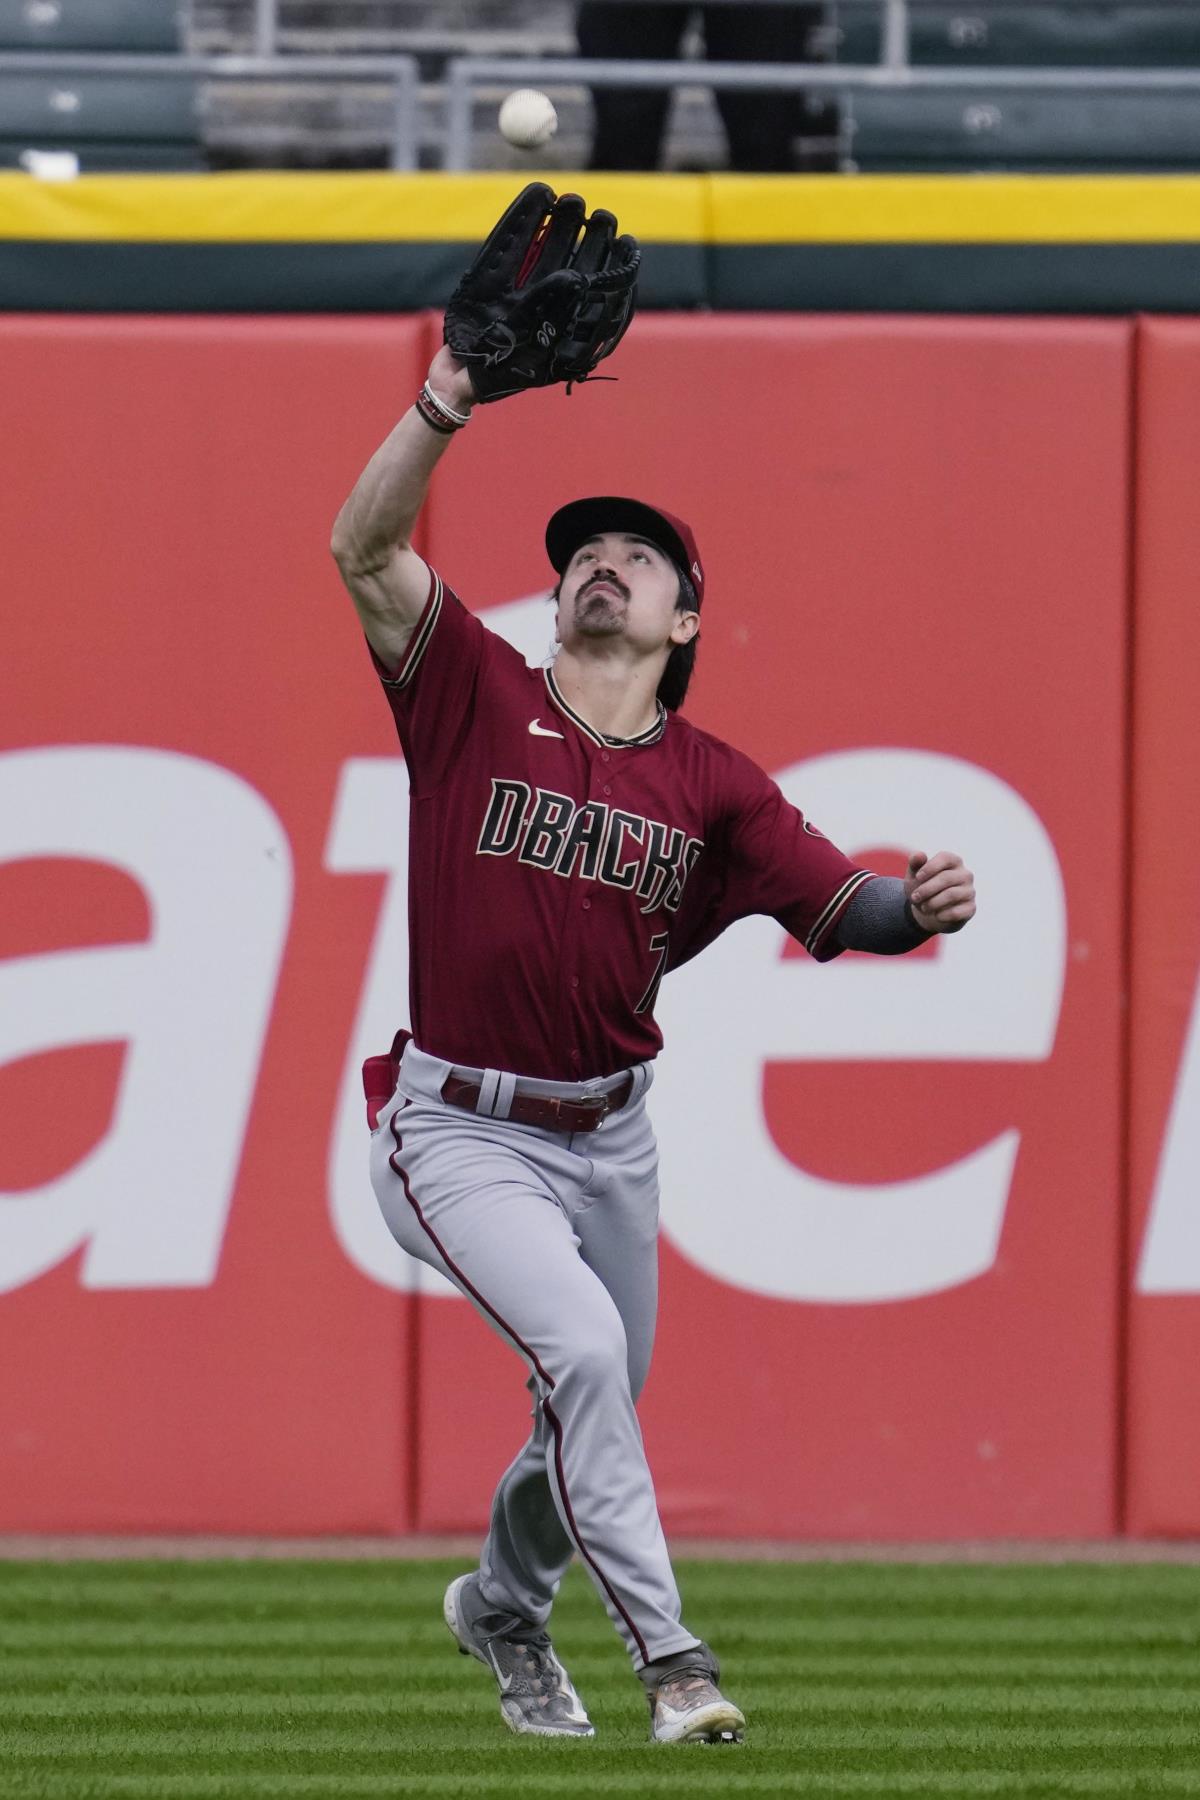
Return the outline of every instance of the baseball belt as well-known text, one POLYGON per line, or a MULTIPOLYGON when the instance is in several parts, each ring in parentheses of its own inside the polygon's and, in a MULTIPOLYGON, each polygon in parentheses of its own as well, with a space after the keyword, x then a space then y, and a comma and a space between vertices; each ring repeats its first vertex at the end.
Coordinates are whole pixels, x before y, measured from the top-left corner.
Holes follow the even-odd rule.
MULTIPOLYGON (((507 1117, 518 1122, 569 1133, 590 1132, 598 1128, 609 1115, 619 1110, 629 1101, 635 1083, 630 1072, 612 1090, 575 1099, 521 1092, 519 1086, 511 1098, 507 1117)), ((397 1032, 389 1055, 366 1058, 362 1072, 369 1128, 374 1130, 384 1107, 394 1093, 398 1081, 400 1062, 412 1035, 404 1030, 397 1032)), ((445 1102, 477 1114, 482 1081, 449 1075, 440 1093, 445 1102)))
MULTIPOLYGON (((629 1101, 634 1085, 632 1073, 627 1073, 620 1085, 611 1091, 573 1100, 561 1097, 522 1093, 519 1087, 511 1099, 507 1115, 509 1120, 567 1133, 591 1132, 597 1129, 609 1115, 621 1109, 629 1101)), ((477 1113, 482 1082, 450 1075, 442 1086, 441 1096, 444 1101, 461 1109, 477 1113)))

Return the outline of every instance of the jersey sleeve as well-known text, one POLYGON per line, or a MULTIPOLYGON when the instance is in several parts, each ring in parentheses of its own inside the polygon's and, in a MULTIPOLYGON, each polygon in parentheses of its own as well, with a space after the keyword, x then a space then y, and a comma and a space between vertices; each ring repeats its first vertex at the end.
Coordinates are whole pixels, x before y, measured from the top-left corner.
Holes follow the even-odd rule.
POLYGON ((695 884, 693 909, 683 924, 677 955, 671 957, 671 966, 689 959, 738 919, 759 913, 773 916, 819 963, 834 959, 845 947, 838 941, 837 926, 854 893, 865 883, 876 879, 874 872, 855 864, 786 799, 776 783, 748 759, 738 756, 730 771, 723 828, 700 860, 709 862, 708 879, 695 884))
POLYGON ((438 788, 469 728, 490 637, 480 620, 468 611, 432 569, 428 599, 400 664, 391 668, 367 645, 393 715, 408 767, 412 791, 428 793, 438 788))

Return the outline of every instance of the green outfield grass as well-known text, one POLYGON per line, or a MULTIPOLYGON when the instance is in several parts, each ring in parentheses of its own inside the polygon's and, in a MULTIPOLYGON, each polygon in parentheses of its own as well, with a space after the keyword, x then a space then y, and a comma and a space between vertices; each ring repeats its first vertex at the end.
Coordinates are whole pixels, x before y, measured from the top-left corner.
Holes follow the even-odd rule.
POLYGON ((930 1566, 680 1562, 688 1618, 721 1652, 727 1692, 748 1712, 750 1737, 742 1748, 649 1746, 642 1693, 588 1583, 573 1570, 556 1607, 555 1637, 598 1727, 595 1741, 516 1740, 503 1727, 487 1672, 456 1652, 440 1619, 443 1585, 463 1563, 291 1562, 0 1564, 0 1794, 7 1800, 253 1800, 265 1796, 577 1797, 593 1795, 1034 1796, 1200 1795, 1200 1568, 1187 1566, 930 1566))

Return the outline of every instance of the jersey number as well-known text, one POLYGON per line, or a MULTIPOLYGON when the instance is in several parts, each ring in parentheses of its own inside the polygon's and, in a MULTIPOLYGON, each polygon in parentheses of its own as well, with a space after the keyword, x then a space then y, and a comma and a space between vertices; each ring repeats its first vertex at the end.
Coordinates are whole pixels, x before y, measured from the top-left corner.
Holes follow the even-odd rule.
POLYGON ((669 945, 669 933, 664 932, 653 935, 650 941, 650 950, 657 958, 655 969, 647 989, 635 1007, 635 1013, 642 1014, 652 1009, 665 970, 669 945))

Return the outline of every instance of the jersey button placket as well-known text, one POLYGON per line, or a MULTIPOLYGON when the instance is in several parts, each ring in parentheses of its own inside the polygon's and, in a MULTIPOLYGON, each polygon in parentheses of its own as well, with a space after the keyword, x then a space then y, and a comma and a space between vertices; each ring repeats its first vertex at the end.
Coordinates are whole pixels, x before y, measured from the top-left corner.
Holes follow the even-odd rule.
MULTIPOLYGON (((569 1059, 571 1079, 581 1079, 584 1073, 582 1066, 582 1054, 577 1045, 581 1010, 580 975, 572 974, 564 983, 559 1014, 562 1046, 569 1059)), ((562 917, 562 929, 558 945, 559 969, 568 968, 582 955, 578 935, 584 925, 580 915, 583 908, 575 908, 568 894, 562 917)))
MULTIPOLYGON (((606 769, 604 765, 610 765, 612 760, 611 753, 606 749, 599 752, 592 765, 592 793, 598 786, 605 799, 610 799, 614 790, 610 781, 599 782, 601 774, 611 773, 611 769, 606 769)), ((570 977, 568 986, 570 1003, 577 1012, 580 1008, 580 976, 576 974, 570 977)), ((593 898, 585 893, 580 899, 580 913, 590 914, 593 908, 593 898)), ((582 1073, 580 1052, 576 1049, 571 1052, 571 1063, 578 1076, 582 1073)))
POLYGON ((594 757, 592 769, 593 793, 597 789, 608 800, 614 792, 611 780, 612 753, 606 749, 601 749, 594 757))

